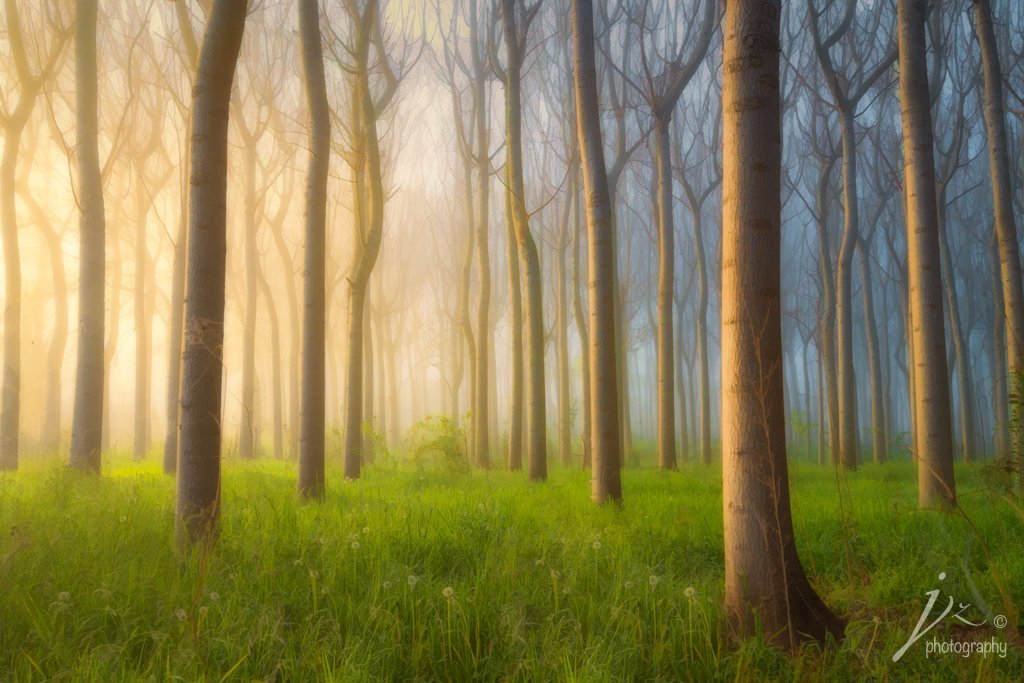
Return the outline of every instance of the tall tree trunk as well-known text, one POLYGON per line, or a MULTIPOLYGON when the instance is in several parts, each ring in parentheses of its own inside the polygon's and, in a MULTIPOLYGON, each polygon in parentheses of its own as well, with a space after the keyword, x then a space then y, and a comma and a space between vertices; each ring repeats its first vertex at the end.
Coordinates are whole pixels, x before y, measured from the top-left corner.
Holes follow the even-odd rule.
POLYGON ((750 635, 756 627, 779 644, 793 650, 805 639, 824 640, 827 635, 841 637, 845 624, 822 603, 806 577, 796 551, 789 498, 783 406, 781 324, 781 105, 779 89, 779 30, 780 0, 731 0, 726 4, 723 82, 723 155, 722 388, 722 426, 726 607, 729 619, 740 632, 750 635))
MULTIPOLYGON (((20 433, 21 304, 21 261, 15 199, 17 155, 24 123, 16 126, 12 121, 5 129, 4 149, 2 163, 0 167, 0 200, 2 204, 4 261, 5 271, 4 332, 2 408, 0 412, 0 470, 15 471, 18 467, 20 433)), ((8 22, 12 15, 8 8, 8 22)))
POLYGON ((96 33, 97 23, 97 0, 78 0, 76 23, 76 136, 78 161, 80 220, 79 319, 78 352, 70 460, 71 466, 78 470, 98 473, 100 469, 104 402, 104 318, 105 216, 98 144, 98 101, 96 33))
MULTIPOLYGON (((1007 364, 1011 381, 1024 375, 1024 278, 1022 274, 1017 232, 1013 206, 1013 188, 1011 180, 1002 86, 1002 74, 993 26, 990 0, 973 0, 975 27, 982 59, 984 82, 984 114, 988 143, 989 162, 995 215, 995 226, 1000 257, 1004 309, 1007 364)), ((1020 468, 1024 469, 1024 443, 1016 442, 1009 444, 1020 468)), ((1019 480, 1024 486, 1024 475, 1019 480)))
POLYGON ((946 186, 939 184, 937 188, 937 213, 939 248, 944 296, 956 361, 956 374, 959 399, 959 415, 962 458, 968 462, 975 459, 976 443, 975 432, 976 428, 973 407, 973 382, 969 349, 963 328, 956 289, 956 277, 951 258, 947 231, 946 212, 946 186))
POLYGON ((570 407, 571 395, 569 376, 569 351, 568 347, 569 307, 567 287, 567 252, 569 245, 568 233, 574 192, 570 189, 567 196, 559 231, 556 253, 556 273, 555 277, 556 307, 556 343, 558 408, 557 427, 559 455, 562 465, 568 467, 572 461, 572 447, 571 442, 572 420, 570 407))
POLYGON ((581 425, 582 467, 586 470, 592 466, 591 430, 592 432, 590 390, 590 367, 588 358, 590 342, 580 283, 583 276, 581 272, 580 243, 584 228, 581 222, 582 211, 581 206, 582 201, 579 172, 575 165, 571 171, 571 185, 574 196, 573 202, 571 283, 573 315, 581 352, 581 397, 580 401, 581 425))
POLYGON ((260 267, 256 241, 257 237, 256 202, 256 151, 253 140, 248 140, 244 150, 244 235, 245 273, 245 311, 243 323, 242 382, 240 407, 241 415, 238 449, 239 459, 252 460, 257 454, 258 446, 256 434, 257 427, 254 402, 256 325, 258 306, 258 272, 260 267))
POLYGON ((464 171, 466 238, 460 274, 459 312, 460 326, 465 346, 465 351, 468 362, 470 423, 467 427, 470 433, 469 456, 472 462, 475 449, 475 434, 477 402, 477 347, 470 310, 472 266, 475 253, 476 231, 474 227, 472 171, 467 165, 464 171))
POLYGON ((657 443, 659 467, 663 470, 677 470, 676 460, 674 386, 673 302, 675 267, 672 172, 670 136, 671 132, 671 111, 658 116, 655 123, 655 147, 657 182, 658 236, 659 257, 657 299, 657 382, 657 443))
POLYGON ((854 127, 853 112, 840 109, 843 157, 843 180, 844 226, 837 266, 836 306, 837 318, 837 365, 840 461, 844 469, 851 471, 856 470, 859 459, 859 439, 857 385, 854 365, 852 283, 853 257, 859 231, 859 210, 858 206, 856 140, 854 127))
POLYGON ((257 274, 260 293, 265 298, 270 327, 271 350, 272 398, 272 427, 273 449, 274 458, 281 461, 284 457, 283 408, 281 353, 281 333, 277 307, 274 302, 273 293, 261 268, 257 274))
POLYGON ((355 36, 352 105, 352 120, 351 131, 355 173, 365 179, 366 194, 357 198, 357 215, 365 214, 365 233, 357 234, 357 254, 349 280, 349 317, 347 371, 347 391, 344 452, 344 473, 346 478, 359 479, 362 458, 363 386, 363 340, 367 293, 369 279, 379 253, 383 230, 385 200, 377 123, 378 112, 371 98, 369 52, 373 27, 377 26, 379 7, 376 0, 371 0, 366 6, 355 36))
POLYGON ((219 516, 220 494, 221 400, 222 396, 226 246, 226 203, 228 130, 231 87, 243 33, 248 2, 234 0, 215 0, 202 46, 192 100, 190 192, 187 299, 185 315, 180 446, 178 464, 175 538, 179 549, 184 550, 191 544, 213 538, 219 516))
POLYGON ((138 461, 143 459, 149 446, 150 392, 150 334, 146 304, 147 298, 147 273, 150 269, 149 256, 146 244, 146 236, 149 212, 151 204, 142 179, 137 180, 136 215, 134 290, 133 308, 135 327, 135 374, 134 399, 133 460, 138 461))
POLYGON ((507 267, 509 278, 509 295, 511 315, 511 367, 508 448, 508 470, 513 471, 522 470, 523 418, 523 318, 520 262, 518 245, 516 241, 512 205, 512 194, 510 189, 505 190, 506 217, 507 267))
POLYGON ((512 208, 513 225, 521 259, 526 295, 525 325, 526 330, 527 402, 527 454, 530 481, 541 481, 547 479, 546 401, 542 273, 538 248, 531 232, 525 194, 525 183, 522 152, 522 119, 521 70, 525 55, 526 30, 529 24, 529 19, 520 25, 515 0, 503 0, 502 20, 508 59, 505 82, 506 90, 506 161, 512 208))
POLYGON ((1008 395, 1006 355, 1006 319, 1004 311, 1003 291, 1000 268, 1000 251, 997 237, 994 230, 989 246, 988 255, 990 267, 994 310, 991 348, 992 376, 992 403, 994 427, 994 442, 995 458, 1006 459, 1011 458, 1009 426, 1010 422, 1009 407, 1006 399, 1008 395))
POLYGON ((858 251, 859 256, 865 324, 865 331, 869 371, 870 402, 873 460, 877 465, 888 461, 888 436, 885 429, 882 376, 878 329, 875 315, 874 296, 870 264, 870 241, 861 239, 858 251))
POLYGON ((694 244, 697 276, 698 281, 696 321, 696 338, 699 379, 699 445, 701 462, 706 465, 712 462, 711 433, 711 406, 707 316, 709 292, 706 255, 703 239, 703 222, 699 207, 693 207, 694 244))
POLYGON ((304 82, 309 121, 309 147, 305 201, 304 295, 303 302, 301 400, 299 434, 299 453, 298 494, 305 498, 322 498, 325 487, 325 416, 326 280, 326 224, 327 188, 330 160, 331 127, 325 75, 318 0, 300 0, 298 8, 304 82))
POLYGON ((818 265, 819 279, 822 291, 818 323, 819 335, 818 345, 821 352, 825 383, 823 387, 827 400, 830 459, 833 464, 838 464, 840 452, 839 437, 839 408, 836 361, 836 303, 835 280, 832 264, 829 230, 829 205, 828 196, 830 175, 835 163, 835 157, 826 162, 820 172, 816 197, 818 216, 818 265))
POLYGON ((902 112, 905 179, 908 268, 912 329, 911 336, 917 368, 915 373, 917 430, 916 446, 919 483, 919 503, 923 508, 937 505, 956 506, 953 464, 953 447, 945 337, 935 177, 934 146, 930 108, 925 32, 926 5, 914 0, 898 0, 898 21, 900 80, 900 100, 902 112))
POLYGON ((574 87, 578 117, 578 135, 582 161, 588 232, 589 351, 592 467, 592 496, 597 503, 620 502, 622 497, 620 465, 622 448, 619 431, 621 424, 619 411, 615 303, 615 260, 612 203, 603 149, 594 44, 593 0, 573 0, 574 87))

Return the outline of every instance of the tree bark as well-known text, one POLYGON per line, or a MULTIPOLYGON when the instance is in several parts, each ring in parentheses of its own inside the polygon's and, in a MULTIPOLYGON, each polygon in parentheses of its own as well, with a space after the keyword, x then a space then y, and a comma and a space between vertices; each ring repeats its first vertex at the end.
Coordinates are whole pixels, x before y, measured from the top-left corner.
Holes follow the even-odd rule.
POLYGON ((917 428, 915 447, 917 455, 919 486, 919 504, 923 507, 956 505, 953 465, 953 449, 943 306, 935 177, 934 151, 925 42, 926 4, 913 0, 898 0, 898 25, 900 72, 900 101, 902 111, 909 283, 912 326, 911 334, 916 368, 915 381, 917 428))
POLYGON ((781 105, 779 87, 779 0, 730 0, 726 5, 723 82, 723 137, 722 406, 722 433, 726 582, 726 608, 730 621, 739 632, 750 635, 756 629, 793 651, 802 640, 843 636, 844 622, 826 607, 810 585, 797 555, 791 516, 786 454, 781 341, 781 105))
POLYGON ((330 161, 331 129, 320 25, 318 0, 300 0, 298 8, 303 70, 309 121, 309 149, 305 198, 305 232, 302 336, 301 405, 300 409, 298 494, 304 498, 322 498, 325 490, 326 354, 326 226, 327 188, 330 161))
POLYGON ((506 160, 512 207, 513 224, 525 281, 526 302, 525 319, 526 325, 527 407, 527 455, 530 481, 542 481, 547 479, 546 401, 542 273, 538 248, 531 232, 525 194, 525 184, 522 153, 522 116, 521 71, 525 56, 525 45, 529 19, 519 21, 516 0, 503 0, 502 21, 508 60, 505 72, 506 100, 506 160))
POLYGON ((175 540, 180 551, 192 544, 213 539, 219 516, 220 494, 221 400, 222 396, 226 246, 226 205, 228 130, 231 89, 243 32, 248 2, 234 0, 215 0, 200 54, 192 104, 187 283, 188 294, 185 314, 180 447, 178 465, 175 540))
POLYGON ((104 315, 105 217, 98 144, 98 99, 96 42, 97 0, 79 0, 76 22, 76 124, 79 184, 80 224, 79 319, 78 352, 70 460, 71 467, 83 471, 99 473, 101 466, 101 446, 103 429, 104 361, 104 315))
MULTIPOLYGON (((981 54, 984 83, 984 116, 987 134, 989 161, 995 216, 995 227, 1000 258, 1005 323, 1006 355, 1010 381, 1024 376, 1024 288, 1013 203, 1014 192, 1011 180, 1002 86, 1002 74, 993 26, 990 0, 973 0, 975 28, 981 54)), ((1016 440, 1010 445, 1011 457, 1018 458, 1018 467, 1024 467, 1024 443, 1016 440)), ((1024 486, 1024 475, 1018 479, 1024 486)))
POLYGON ((612 204, 604 153, 594 49, 593 0, 573 0, 574 87, 578 117, 578 135, 582 161, 588 232, 589 352, 592 467, 592 497, 597 503, 622 502, 620 466, 622 447, 619 431, 621 424, 619 410, 615 304, 615 260, 612 204))

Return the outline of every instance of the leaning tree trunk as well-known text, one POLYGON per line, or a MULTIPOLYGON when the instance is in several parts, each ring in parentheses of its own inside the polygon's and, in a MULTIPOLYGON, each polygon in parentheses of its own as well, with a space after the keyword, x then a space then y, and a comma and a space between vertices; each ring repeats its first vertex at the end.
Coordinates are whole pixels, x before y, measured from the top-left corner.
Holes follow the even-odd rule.
POLYGON ((952 507, 956 505, 953 465, 953 447, 941 275, 932 126, 925 41, 926 6, 914 0, 898 0, 898 20, 900 83, 906 199, 907 259, 912 327, 911 336, 916 367, 915 380, 917 431, 915 445, 918 465, 919 503, 922 507, 941 505, 952 507))
POLYGON ((787 470, 783 397, 781 314, 781 105, 779 87, 779 30, 780 0, 730 0, 726 5, 723 82, 723 203, 722 242, 722 425, 726 606, 730 622, 744 635, 758 630, 793 651, 802 640, 842 636, 844 623, 826 607, 810 585, 797 554, 792 523, 787 470))
POLYGON ((589 351, 591 428, 592 468, 592 496, 597 503, 620 502, 622 497, 620 464, 622 449, 619 431, 620 425, 616 355, 614 252, 611 200, 603 149, 594 44, 593 0, 573 0, 574 85, 578 118, 578 133, 583 171, 588 231, 589 351))
MULTIPOLYGON (((995 226, 1000 257, 1004 308, 1007 364, 1011 383, 1024 376, 1024 289, 1013 204, 1014 191, 1011 179, 1002 89, 1002 74, 994 32, 990 0, 972 0, 974 5, 975 27, 981 53, 984 79, 984 115, 987 133, 989 160, 995 216, 995 226)), ((1024 446, 1019 436, 1010 445, 1012 456, 1019 459, 1019 465, 1024 466, 1024 446)), ((997 400, 1007 400, 1004 395, 997 400)), ((1024 475, 1019 480, 1024 485, 1024 475)))
POLYGON ((100 469, 104 401, 104 321, 105 218, 98 144, 98 97, 96 40, 97 0, 79 0, 76 22, 76 102, 80 221, 79 317, 78 352, 70 460, 71 466, 78 470, 98 473, 100 469))
POLYGON ((300 0, 298 9, 302 47, 302 60, 310 129, 305 216, 305 230, 301 400, 299 435, 299 459, 298 494, 305 498, 322 498, 325 487, 325 417, 326 282, 326 216, 331 127, 325 75, 318 0, 300 0))
POLYGON ((184 551, 192 543, 212 540, 219 519, 224 317, 227 236, 226 213, 228 130, 231 88, 242 38, 248 2, 236 0, 215 0, 202 46, 193 94, 191 121, 191 172, 189 208, 187 301, 185 314, 180 445, 178 465, 175 536, 178 548, 184 551))

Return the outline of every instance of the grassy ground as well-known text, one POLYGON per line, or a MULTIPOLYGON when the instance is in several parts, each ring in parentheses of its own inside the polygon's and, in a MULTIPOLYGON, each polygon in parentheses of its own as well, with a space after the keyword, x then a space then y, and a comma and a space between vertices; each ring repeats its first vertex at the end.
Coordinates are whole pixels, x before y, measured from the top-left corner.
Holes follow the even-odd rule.
MULTIPOLYGON (((171 547, 173 483, 153 465, 114 464, 102 479, 81 478, 56 465, 30 465, 27 472, 0 477, 0 680, 457 680, 1019 680, 1024 678, 1024 651, 1011 644, 1005 656, 925 655, 925 639, 1006 639, 1024 602, 1024 527, 1020 514, 986 487, 978 469, 957 469, 965 517, 916 511, 915 476, 910 463, 863 467, 839 487, 834 470, 801 463, 792 472, 798 545, 809 575, 826 600, 851 621, 844 643, 784 656, 757 639, 736 643, 722 623, 723 567, 720 469, 690 465, 670 475, 643 468, 624 472, 625 509, 597 509, 590 501, 587 473, 555 469, 548 484, 530 485, 521 476, 494 471, 453 478, 441 472, 370 466, 359 483, 342 483, 334 470, 326 503, 302 506, 296 503, 292 466, 262 461, 225 469, 222 538, 211 552, 179 563, 171 547), (955 627, 951 615, 894 664, 891 655, 909 638, 930 590, 939 587, 963 603, 987 602, 990 614, 1010 617, 1010 629, 955 627)), ((963 613, 974 622, 983 619, 974 607, 963 613)))

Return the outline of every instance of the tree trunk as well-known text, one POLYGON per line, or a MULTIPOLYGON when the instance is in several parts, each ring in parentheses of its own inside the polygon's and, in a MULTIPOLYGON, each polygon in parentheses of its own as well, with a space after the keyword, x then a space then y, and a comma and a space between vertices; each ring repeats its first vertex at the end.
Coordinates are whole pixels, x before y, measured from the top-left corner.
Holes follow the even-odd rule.
POLYGON ((0 200, 3 204, 2 209, 5 276, 3 378, 2 408, 0 412, 0 470, 13 471, 18 469, 20 430, 21 305, 21 261, 15 199, 17 155, 24 122, 13 122, 5 128, 4 152, 0 172, 0 200))
POLYGON ((819 248, 818 269, 822 295, 819 323, 819 347, 821 354, 825 382, 823 387, 827 400, 830 459, 833 464, 838 464, 840 451, 839 440, 839 408, 836 363, 836 336, 835 332, 836 312, 836 301, 835 282, 831 252, 828 220, 829 212, 828 192, 829 186, 829 179, 835 160, 831 159, 823 166, 819 178, 816 198, 818 214, 818 244, 819 248))
POLYGON ((870 402, 873 460, 877 465, 888 461, 888 435, 885 429, 882 376, 878 329, 875 316, 874 296, 869 259, 870 243, 866 240, 861 240, 859 250, 859 256, 865 324, 865 331, 869 370, 870 402))
POLYGON ((810 585, 797 555, 790 508, 783 407, 781 328, 781 106, 779 88, 779 26, 780 0, 731 0, 726 4, 723 82, 723 126, 722 369, 722 439, 724 499, 726 609, 733 626, 745 636, 757 629, 792 652, 802 640, 842 636, 845 624, 825 606, 810 585))
POLYGON ((96 41, 97 13, 97 0, 79 0, 77 4, 76 31, 76 118, 80 219, 79 322, 77 365, 70 461, 72 467, 81 471, 100 473, 104 402, 104 320, 105 214, 98 144, 98 98, 96 41))
POLYGON ((944 324, 932 126, 925 41, 926 5, 914 0, 898 0, 898 21, 900 80, 900 101, 902 110, 908 264, 911 316, 914 324, 911 332, 916 368, 915 374, 917 429, 916 447, 919 483, 919 503, 923 508, 938 505, 953 507, 956 503, 953 464, 953 448, 944 324))
POLYGON ((250 460, 257 456, 258 445, 256 435, 257 428, 254 401, 255 379, 255 345, 258 302, 258 272, 260 267, 256 241, 257 237, 256 204, 256 157, 257 151, 250 139, 244 149, 244 205, 245 309, 243 324, 242 381, 240 406, 241 410, 241 419, 238 448, 238 455, 241 460, 250 460))
POLYGON ((589 351, 592 467, 592 497, 598 503, 622 500, 620 464, 622 448, 619 431, 621 424, 619 409, 615 314, 615 260, 612 204, 604 155, 595 61, 593 7, 592 0, 573 0, 574 85, 578 118, 578 135, 583 171, 588 232, 589 351))
POLYGON ((837 368, 839 415, 839 443, 840 461, 844 469, 851 471, 856 470, 859 459, 859 441, 857 383, 854 364, 852 300, 852 273, 854 252, 859 232, 859 209, 858 205, 856 141, 852 111, 840 110, 843 158, 844 226, 837 267, 836 308, 837 314, 837 368))
POLYGON ((671 113, 659 115, 655 123, 655 138, 657 185, 658 229, 658 247, 659 253, 657 303, 657 382, 657 444, 659 468, 663 470, 677 470, 675 432, 674 377, 673 310, 675 246, 674 242, 673 200, 670 135, 671 127, 671 113))
POLYGON ((1000 251, 997 237, 994 230, 988 252, 992 284, 994 310, 991 348, 992 378, 992 401, 994 428, 994 443, 995 457, 999 459, 1007 459, 1011 458, 1009 425, 1010 419, 1008 401, 1007 369, 1006 358, 1005 318, 1000 266, 1000 251))
POLYGON ((309 148, 305 197, 305 231, 302 334, 301 408, 300 409, 298 494, 304 498, 322 498, 325 488, 325 409, 326 299, 326 225, 327 187, 330 161, 331 127, 325 75, 318 0, 300 0, 298 9, 302 52, 302 62, 309 121, 309 148))
POLYGON ((572 460, 572 447, 571 443, 572 421, 570 406, 571 396, 569 376, 569 351, 568 347, 569 307, 567 287, 567 252, 569 245, 568 233, 574 192, 571 187, 567 195, 557 241, 555 286, 556 298, 556 344, 558 411, 557 416, 557 425, 559 456, 563 466, 570 467, 572 460))
MULTIPOLYGON (((1011 181, 1002 86, 1002 75, 993 27, 990 0, 972 0, 975 14, 975 27, 981 54, 984 79, 984 114, 988 143, 989 162, 995 215, 995 228, 1000 258, 1004 309, 1007 365, 1011 382, 1024 375, 1024 280, 1022 274, 1013 203, 1013 186, 1011 181)), ((1018 459, 1018 466, 1024 468, 1024 444, 1017 441, 1009 444, 1014 458, 1018 459)), ((1019 481, 1024 484, 1024 475, 1019 481)))
POLYGON ((509 295, 511 314, 511 372, 508 443, 508 470, 513 471, 522 470, 523 416, 523 321, 521 279, 519 250, 515 237, 511 190, 507 188, 505 193, 506 215, 506 234, 509 282, 509 295))
POLYGON ((968 462, 975 460, 976 442, 975 432, 976 428, 973 407, 973 383, 969 348, 964 333, 956 287, 956 277, 951 258, 947 231, 946 212, 946 188, 942 185, 937 185, 937 210, 939 253, 942 269, 942 281, 946 306, 956 362, 956 374, 959 399, 959 414, 962 458, 968 462))
POLYGON ((230 96, 248 3, 234 0, 215 0, 204 39, 193 94, 191 132, 191 172, 189 224, 187 301, 185 315, 180 446, 178 465, 176 515, 176 542, 182 551, 192 543, 212 540, 219 516, 220 484, 221 408, 223 369, 224 310, 225 295, 227 154, 230 96))
POLYGON ((515 0, 503 0, 502 18, 508 59, 506 70, 506 161, 512 208, 513 225, 525 280, 526 306, 525 310, 527 383, 527 452, 530 481, 542 481, 547 478, 546 431, 546 401, 542 273, 538 248, 531 232, 526 204, 522 148, 521 68, 525 55, 525 27, 517 27, 515 0))
POLYGON ((590 368, 588 358, 590 343, 580 284, 582 278, 580 258, 580 241, 584 228, 581 222, 581 206, 582 200, 578 170, 574 166, 571 172, 574 197, 573 205, 571 282, 573 315, 581 353, 581 392, 580 396, 582 463, 583 470, 592 467, 591 430, 590 368))
POLYGON ((145 457, 149 444, 150 395, 150 335, 147 307, 147 273, 150 269, 149 256, 146 245, 146 236, 149 211, 151 204, 143 183, 142 178, 137 178, 136 212, 135 260, 133 309, 135 326, 135 367, 133 448, 132 453, 134 461, 140 461, 145 457))

